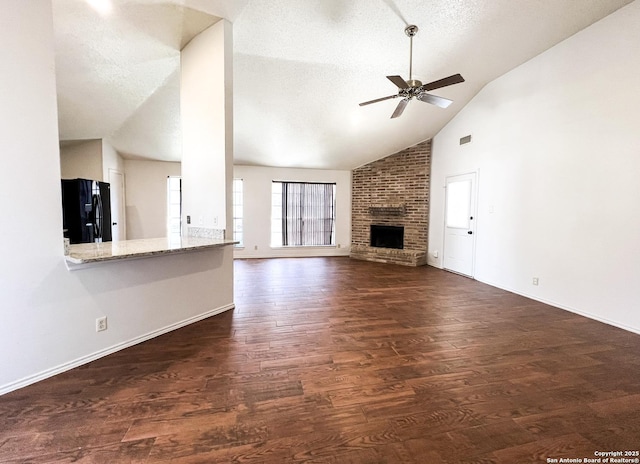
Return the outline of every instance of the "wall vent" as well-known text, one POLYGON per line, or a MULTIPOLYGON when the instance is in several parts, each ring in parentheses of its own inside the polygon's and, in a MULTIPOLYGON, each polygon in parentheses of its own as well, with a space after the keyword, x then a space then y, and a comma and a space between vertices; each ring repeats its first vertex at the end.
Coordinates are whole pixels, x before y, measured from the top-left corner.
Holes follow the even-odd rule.
POLYGON ((460 145, 466 144, 471 142, 471 135, 467 135, 467 136, 460 138, 460 145))

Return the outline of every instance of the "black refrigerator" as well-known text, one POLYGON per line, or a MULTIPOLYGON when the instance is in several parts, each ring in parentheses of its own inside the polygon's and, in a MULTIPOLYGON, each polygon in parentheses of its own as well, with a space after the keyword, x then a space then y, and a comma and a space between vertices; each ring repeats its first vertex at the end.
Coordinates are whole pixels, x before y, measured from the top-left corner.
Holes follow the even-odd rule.
POLYGON ((86 179, 62 179, 62 197, 64 237, 69 238, 70 244, 112 241, 110 195, 110 184, 103 182, 86 179))

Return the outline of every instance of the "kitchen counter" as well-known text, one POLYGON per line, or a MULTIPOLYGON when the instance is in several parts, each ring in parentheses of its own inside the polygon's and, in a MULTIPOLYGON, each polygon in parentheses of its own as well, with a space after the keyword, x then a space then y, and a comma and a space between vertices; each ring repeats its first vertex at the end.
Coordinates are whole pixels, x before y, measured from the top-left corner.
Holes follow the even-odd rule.
POLYGON ((144 258, 170 254, 190 252, 233 245, 239 242, 231 240, 196 237, 178 237, 131 240, 112 242, 77 244, 69 245, 69 254, 65 256, 67 267, 71 269, 82 267, 89 264, 120 260, 144 258))

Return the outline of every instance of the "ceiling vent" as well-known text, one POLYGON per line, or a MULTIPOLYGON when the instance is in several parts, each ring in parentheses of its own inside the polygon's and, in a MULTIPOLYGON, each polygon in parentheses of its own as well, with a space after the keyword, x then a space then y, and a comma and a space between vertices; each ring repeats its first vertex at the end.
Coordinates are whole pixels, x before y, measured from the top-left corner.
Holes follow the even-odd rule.
POLYGON ((461 138, 460 139, 460 145, 463 145, 471 142, 471 135, 468 135, 461 138))

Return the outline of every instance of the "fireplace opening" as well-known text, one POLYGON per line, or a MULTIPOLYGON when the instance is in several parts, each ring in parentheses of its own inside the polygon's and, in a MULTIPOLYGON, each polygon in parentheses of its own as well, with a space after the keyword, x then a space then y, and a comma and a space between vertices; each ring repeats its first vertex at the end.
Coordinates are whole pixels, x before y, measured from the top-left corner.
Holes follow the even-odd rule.
POLYGON ((386 248, 403 249, 404 233, 404 227, 400 226, 392 226, 370 225, 370 246, 375 247, 386 248))

